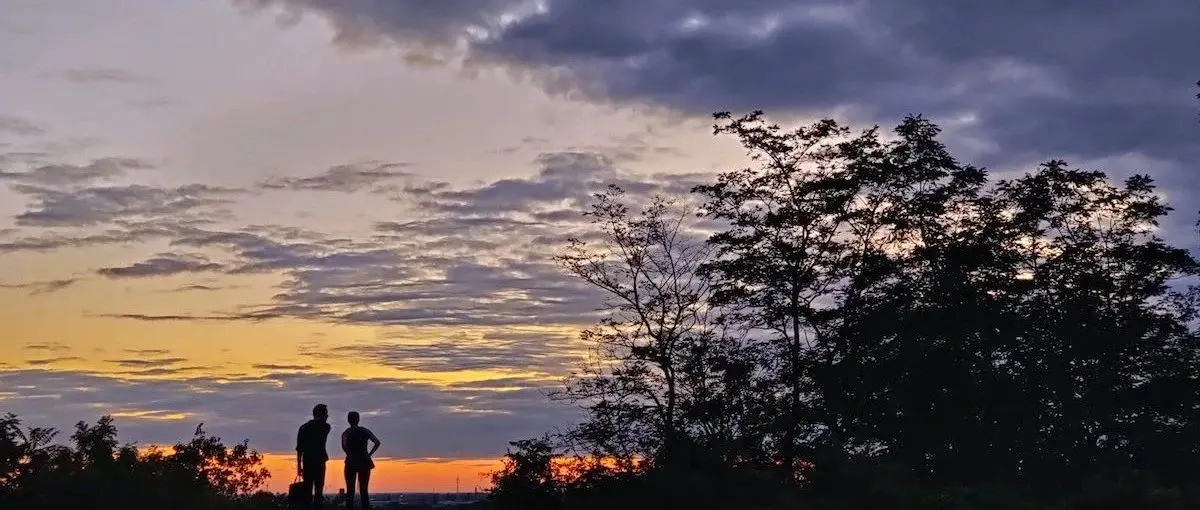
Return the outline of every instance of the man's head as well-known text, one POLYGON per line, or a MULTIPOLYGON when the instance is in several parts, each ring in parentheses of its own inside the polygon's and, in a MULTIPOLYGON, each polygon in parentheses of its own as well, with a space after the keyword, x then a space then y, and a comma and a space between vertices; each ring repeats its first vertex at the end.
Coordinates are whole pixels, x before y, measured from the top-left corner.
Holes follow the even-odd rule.
POLYGON ((318 404, 312 408, 312 412, 313 418, 317 420, 323 421, 327 420, 328 416, 328 412, 326 404, 318 404))
POLYGON ((350 411, 347 416, 348 423, 352 426, 357 426, 360 421, 360 414, 356 411, 350 411))

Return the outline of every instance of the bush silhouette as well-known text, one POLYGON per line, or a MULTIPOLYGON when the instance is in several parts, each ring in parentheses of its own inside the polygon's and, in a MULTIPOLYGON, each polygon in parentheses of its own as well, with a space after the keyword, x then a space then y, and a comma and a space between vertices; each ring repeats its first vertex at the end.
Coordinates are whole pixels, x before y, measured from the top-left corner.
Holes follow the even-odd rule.
POLYGON ((0 418, 0 507, 7 509, 71 510, 210 509, 250 510, 283 508, 280 497, 258 491, 270 474, 262 466, 262 456, 243 442, 230 448, 198 426, 191 441, 177 444, 169 450, 152 449, 140 451, 133 444, 118 445, 118 432, 111 417, 105 416, 92 425, 82 422, 77 424, 66 445, 54 444, 58 431, 44 428, 24 428, 17 416, 10 414, 0 418))

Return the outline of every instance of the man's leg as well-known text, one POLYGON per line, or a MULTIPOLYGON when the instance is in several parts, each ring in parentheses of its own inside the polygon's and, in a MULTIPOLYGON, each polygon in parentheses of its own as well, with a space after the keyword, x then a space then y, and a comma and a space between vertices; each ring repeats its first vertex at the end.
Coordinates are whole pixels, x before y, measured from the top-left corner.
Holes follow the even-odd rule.
POLYGON ((318 509, 323 507, 324 502, 323 489, 325 477, 326 466, 325 462, 314 463, 313 469, 314 471, 314 476, 313 507, 318 509))
POLYGON ((305 463, 301 468, 301 477, 305 493, 310 496, 313 494, 314 488, 314 474, 311 466, 305 463))
POLYGON ((355 485, 356 471, 349 465, 344 466, 344 475, 346 487, 345 502, 347 510, 352 510, 354 505, 355 491, 355 485))
POLYGON ((370 507, 368 489, 371 469, 365 468, 358 470, 359 489, 361 500, 361 508, 365 510, 370 507))

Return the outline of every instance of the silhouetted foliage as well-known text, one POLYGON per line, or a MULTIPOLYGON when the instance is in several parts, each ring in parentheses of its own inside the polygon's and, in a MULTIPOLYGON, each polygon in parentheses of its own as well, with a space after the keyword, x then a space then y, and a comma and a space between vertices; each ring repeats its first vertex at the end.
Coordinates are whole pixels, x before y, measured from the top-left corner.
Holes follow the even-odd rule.
MULTIPOLYGON (((716 115, 715 134, 737 138, 755 166, 724 173, 694 190, 708 222, 723 225, 691 259, 666 256, 692 244, 673 245, 680 223, 664 222, 664 198, 632 216, 617 191, 599 195, 593 213, 606 239, 587 251, 577 242, 562 259, 570 272, 611 295, 607 318, 583 338, 597 349, 596 367, 571 378, 564 393, 589 412, 587 421, 554 442, 522 443, 514 464, 538 465, 556 454, 564 459, 639 458, 642 463, 598 463, 529 485, 546 508, 636 507, 1033 509, 1186 508, 1200 501, 1200 334, 1197 330, 1200 291, 1186 286, 1200 271, 1194 256, 1157 236, 1159 222, 1171 212, 1147 175, 1136 175, 1116 184, 1103 173, 1051 161, 1014 178, 990 180, 987 171, 958 162, 938 139, 940 128, 920 117, 908 117, 886 137, 875 128, 855 133, 831 120, 786 130, 756 112, 742 117, 716 115), (704 319, 678 327, 676 309, 704 312, 704 319), (722 345, 698 357, 690 345, 722 345), (723 381, 721 385, 679 383, 684 380, 723 381)), ((521 468, 498 472, 495 504, 511 509, 521 468)))
POLYGON ((10 413, 0 420, 0 506, 16 510, 35 509, 107 510, 112 509, 259 509, 282 508, 279 496, 257 492, 269 475, 261 465, 261 456, 244 442, 229 448, 198 426, 191 441, 175 445, 170 453, 155 449, 140 451, 133 445, 119 445, 112 417, 104 416, 93 425, 82 422, 77 424, 68 445, 53 444, 58 432, 44 428, 23 428, 18 418, 10 413))
POLYGON ((491 491, 490 498, 503 508, 522 508, 530 510, 554 510, 561 507, 562 492, 566 481, 553 463, 559 458, 549 438, 516 441, 511 443, 515 451, 510 448, 504 457, 504 466, 500 471, 492 475, 493 487, 491 491))
POLYGON ((558 260, 567 271, 608 294, 607 317, 597 326, 582 333, 582 339, 594 349, 592 358, 553 398, 579 404, 589 412, 589 419, 562 437, 590 456, 611 459, 621 469, 630 470, 636 461, 649 459, 659 464, 692 461, 687 455, 699 445, 730 454, 734 438, 745 436, 741 422, 728 419, 747 415, 752 364, 741 344, 720 327, 710 301, 710 286, 697 270, 710 259, 711 250, 687 220, 696 216, 691 208, 657 197, 640 212, 631 212, 621 189, 614 187, 597 195, 593 209, 586 214, 597 228, 601 239, 588 243, 575 239, 558 260))

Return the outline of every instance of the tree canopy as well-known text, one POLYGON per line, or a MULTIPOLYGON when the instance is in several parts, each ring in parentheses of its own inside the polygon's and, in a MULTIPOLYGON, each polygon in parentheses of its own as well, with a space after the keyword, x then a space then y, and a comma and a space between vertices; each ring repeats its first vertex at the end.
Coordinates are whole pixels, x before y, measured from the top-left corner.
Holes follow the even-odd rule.
POLYGON ((16 509, 73 510, 144 509, 238 509, 251 510, 280 508, 281 498, 259 491, 270 474, 262 465, 262 456, 244 441, 231 447, 224 445, 220 438, 208 434, 201 424, 190 441, 174 445, 170 450, 140 449, 134 444, 119 445, 117 430, 110 416, 101 417, 94 425, 79 421, 67 444, 55 443, 59 431, 45 428, 24 427, 18 417, 8 414, 0 418, 0 507, 16 509))
MULTIPOLYGON (((585 422, 557 439, 562 456, 643 460, 619 465, 609 475, 672 484, 707 504, 735 496, 717 490, 736 478, 743 487, 773 486, 816 501, 830 493, 855 494, 864 505, 898 501, 897 489, 879 489, 881 479, 927 489, 944 501, 964 488, 1007 487, 1034 500, 1090 509, 1090 498, 1146 506, 1153 487, 1200 487, 1200 409, 1199 290, 1191 285, 1200 267, 1192 253, 1162 238, 1161 224, 1173 212, 1148 175, 1133 175, 1118 183, 1099 170, 1077 168, 1057 159, 1003 179, 956 159, 941 141, 939 127, 919 116, 907 117, 888 134, 875 128, 855 132, 831 119, 787 129, 754 112, 744 116, 715 115, 715 134, 735 138, 746 150, 751 165, 722 173, 691 193, 701 204, 692 216, 667 213, 682 197, 660 197, 650 204, 632 204, 616 189, 598 195, 592 212, 601 241, 574 242, 560 258, 568 272, 609 294, 608 317, 581 338, 598 350, 587 368, 570 379, 562 394, 589 411, 585 422), (705 239, 695 237, 701 221, 720 226, 705 239), (891 491, 885 500, 871 501, 873 490, 891 491)), ((596 483, 594 474, 553 478, 558 501, 596 483)), ((550 442, 514 443, 525 449, 510 462, 551 459, 550 442)), ((1196 490, 1171 501, 1200 497, 1196 490)))

